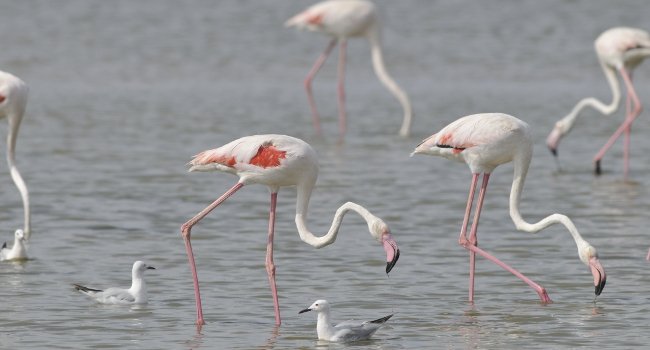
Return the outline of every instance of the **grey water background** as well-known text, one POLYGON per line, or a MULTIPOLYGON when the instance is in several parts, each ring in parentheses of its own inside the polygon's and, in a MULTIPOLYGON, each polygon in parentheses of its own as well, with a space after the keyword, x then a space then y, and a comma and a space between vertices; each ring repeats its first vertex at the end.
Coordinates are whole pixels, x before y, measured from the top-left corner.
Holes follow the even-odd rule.
MULTIPOLYGON (((69 349, 226 349, 355 348, 402 349, 634 348, 648 345, 650 275, 644 258, 650 244, 648 111, 633 126, 630 179, 623 179, 620 141, 603 159, 604 175, 593 177, 591 158, 623 119, 622 110, 609 118, 587 110, 560 148, 560 171, 543 143, 555 120, 566 114, 580 98, 593 95, 609 103, 611 96, 592 47, 595 37, 610 26, 625 25, 648 29, 648 7, 645 1, 377 1, 383 20, 383 39, 388 70, 410 95, 416 115, 412 138, 397 137, 401 114, 398 102, 379 84, 371 69, 367 42, 350 40, 347 84, 349 131, 344 145, 336 145, 336 55, 330 59, 313 85, 326 136, 315 137, 301 80, 329 39, 317 34, 296 32, 281 25, 312 1, 0 1, 0 69, 16 74, 31 86, 28 108, 19 136, 16 161, 31 191, 34 229, 27 263, 0 263, 0 348, 69 349), (310 208, 309 225, 317 233, 325 233, 337 206, 355 200, 386 220, 403 252, 399 262, 388 278, 384 273, 384 250, 369 236, 365 223, 353 213, 346 217, 336 243, 319 251, 300 241, 293 222, 295 189, 283 189, 279 196, 275 257, 283 325, 276 329, 264 262, 269 194, 263 186, 247 186, 192 230, 207 325, 197 333, 191 278, 179 226, 235 183, 235 176, 215 173, 187 173, 185 165, 193 154, 240 137, 260 133, 283 133, 311 142, 320 157, 321 170, 310 208), (513 166, 500 166, 492 177, 479 232, 480 245, 546 287, 554 303, 542 306, 536 294, 519 280, 484 259, 478 258, 476 304, 467 303, 468 253, 456 244, 471 175, 465 165, 425 156, 408 157, 419 141, 462 115, 492 111, 506 112, 527 121, 533 129, 535 152, 523 196, 522 213, 531 222, 557 211, 570 216, 586 239, 596 246, 609 276, 604 293, 594 301, 591 273, 578 259, 575 244, 564 228, 557 225, 535 235, 515 231, 507 208, 513 166), (394 318, 369 341, 356 344, 330 344, 316 340, 314 315, 296 313, 321 297, 332 302, 334 320, 373 319, 395 312, 394 318), (129 285, 131 264, 140 259, 158 268, 147 272, 150 304, 139 307, 101 306, 73 291, 72 282, 100 288, 129 285)), ((11 241, 13 231, 23 224, 20 198, 4 165, 0 167, 0 239, 11 241)), ((650 101, 650 67, 641 65, 634 76, 641 100, 650 101)))

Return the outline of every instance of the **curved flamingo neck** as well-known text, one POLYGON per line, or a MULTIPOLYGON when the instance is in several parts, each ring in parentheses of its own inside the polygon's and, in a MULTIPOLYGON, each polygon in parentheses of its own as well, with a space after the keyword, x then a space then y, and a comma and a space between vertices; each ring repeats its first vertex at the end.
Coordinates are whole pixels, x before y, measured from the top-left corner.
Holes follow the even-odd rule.
POLYGON ((399 132, 400 136, 406 137, 410 135, 410 130, 413 117, 412 109, 410 101, 407 95, 398 85, 387 72, 384 61, 380 41, 378 28, 373 28, 367 36, 371 47, 371 54, 374 71, 381 82, 397 99, 400 103, 404 111, 403 122, 399 132))
POLYGON ((524 220, 520 212, 519 207, 521 200, 521 195, 532 156, 532 146, 527 150, 522 150, 514 159, 514 176, 509 200, 510 214, 512 220, 518 230, 532 233, 536 233, 552 225, 560 223, 565 226, 573 238, 579 248, 586 243, 571 220, 567 216, 557 213, 550 215, 535 223, 530 223, 524 220))
POLYGON ((22 197, 24 212, 24 229, 25 239, 29 240, 31 233, 30 215, 29 194, 28 189, 22 177, 15 164, 15 151, 17 136, 25 107, 25 101, 16 101, 16 110, 12 111, 10 115, 7 116, 9 127, 6 143, 7 143, 7 152, 6 157, 11 176, 22 197))
POLYGON ((295 221, 300 238, 306 243, 316 248, 320 248, 328 245, 334 243, 338 234, 343 218, 348 211, 353 211, 360 215, 367 223, 371 234, 376 239, 381 242, 381 236, 375 236, 375 232, 372 228, 382 221, 362 206, 352 202, 348 202, 339 207, 335 214, 331 225, 328 231, 325 235, 319 237, 312 233, 307 227, 306 221, 308 212, 308 206, 313 184, 306 186, 299 186, 298 189, 295 221))
POLYGON ((587 107, 591 107, 597 110, 602 114, 609 115, 615 112, 619 106, 621 98, 621 93, 615 70, 609 67, 603 62, 601 60, 601 65, 609 86, 612 93, 612 100, 610 104, 605 104, 599 100, 593 97, 585 98, 577 103, 569 114, 561 120, 564 125, 565 132, 568 132, 572 127, 580 112, 587 107))

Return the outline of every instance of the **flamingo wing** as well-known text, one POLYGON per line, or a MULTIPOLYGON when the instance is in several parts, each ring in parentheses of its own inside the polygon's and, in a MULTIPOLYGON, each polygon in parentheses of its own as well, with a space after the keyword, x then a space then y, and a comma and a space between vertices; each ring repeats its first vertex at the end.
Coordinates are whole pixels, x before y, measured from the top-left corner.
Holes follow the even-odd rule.
POLYGON ((204 151, 194 156, 190 163, 190 171, 195 171, 218 170, 235 173, 243 168, 248 168, 252 167, 263 168, 275 167, 279 166, 282 160, 286 158, 286 151, 276 145, 277 142, 272 135, 255 135, 238 139, 218 148, 204 151))

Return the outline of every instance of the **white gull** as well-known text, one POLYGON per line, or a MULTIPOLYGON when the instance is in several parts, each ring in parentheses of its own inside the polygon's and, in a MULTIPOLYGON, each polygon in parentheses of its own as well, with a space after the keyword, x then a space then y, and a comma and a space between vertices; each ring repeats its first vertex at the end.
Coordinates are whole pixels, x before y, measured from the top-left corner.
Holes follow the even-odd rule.
POLYGON ((7 248, 6 241, 0 249, 0 261, 11 260, 27 260, 27 252, 25 244, 25 238, 23 230, 19 229, 15 231, 15 236, 14 243, 11 249, 7 248))
POLYGON ((94 299, 99 303, 104 304, 146 304, 148 301, 146 285, 143 276, 144 271, 150 269, 156 269, 153 267, 148 265, 141 261, 136 261, 133 266, 132 271, 132 284, 129 289, 115 288, 109 288, 105 290, 93 289, 76 284, 74 284, 75 289, 88 296, 94 299))
POLYGON ((346 321, 333 326, 330 320, 330 304, 325 300, 317 300, 308 308, 300 311, 299 313, 314 311, 318 312, 317 325, 317 331, 318 339, 321 340, 347 342, 369 339, 385 322, 393 316, 392 314, 376 320, 363 322, 355 321, 346 321))

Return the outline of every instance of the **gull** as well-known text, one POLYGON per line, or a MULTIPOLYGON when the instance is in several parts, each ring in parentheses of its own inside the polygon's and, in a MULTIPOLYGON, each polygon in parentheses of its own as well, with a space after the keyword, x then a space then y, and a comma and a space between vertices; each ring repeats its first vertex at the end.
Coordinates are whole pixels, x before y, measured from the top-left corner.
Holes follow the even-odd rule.
POLYGON ((5 242, 0 249, 0 261, 11 260, 25 260, 28 258, 27 255, 25 243, 25 238, 24 231, 20 229, 15 230, 15 238, 13 246, 10 250, 5 242))
POLYGON ((141 261, 136 261, 133 266, 132 271, 132 284, 129 289, 115 288, 109 288, 105 290, 93 289, 83 286, 77 284, 73 284, 76 290, 94 299, 99 303, 104 304, 145 304, 148 302, 146 286, 143 276, 144 271, 150 269, 156 269, 153 267, 148 265, 141 261))
POLYGON ((369 339, 385 322, 393 316, 392 314, 376 320, 361 322, 351 320, 340 323, 334 326, 330 322, 330 304, 325 300, 317 300, 308 308, 300 311, 299 313, 314 311, 318 312, 317 325, 317 329, 318 339, 321 340, 347 342, 369 339))

